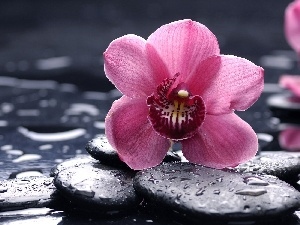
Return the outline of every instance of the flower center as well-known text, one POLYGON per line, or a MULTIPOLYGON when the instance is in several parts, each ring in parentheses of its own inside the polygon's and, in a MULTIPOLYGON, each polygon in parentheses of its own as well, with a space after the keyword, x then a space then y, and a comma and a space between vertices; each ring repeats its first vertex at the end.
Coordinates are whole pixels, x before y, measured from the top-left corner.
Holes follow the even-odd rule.
POLYGON ((152 95, 147 98, 147 103, 149 107, 149 115, 148 117, 155 130, 161 135, 167 138, 174 140, 180 140, 188 138, 194 135, 194 134, 204 121, 205 115, 205 106, 203 101, 201 97, 197 95, 192 95, 188 90, 184 82, 179 83, 179 74, 176 74, 173 78, 169 78, 164 80, 157 88, 157 93, 152 95))

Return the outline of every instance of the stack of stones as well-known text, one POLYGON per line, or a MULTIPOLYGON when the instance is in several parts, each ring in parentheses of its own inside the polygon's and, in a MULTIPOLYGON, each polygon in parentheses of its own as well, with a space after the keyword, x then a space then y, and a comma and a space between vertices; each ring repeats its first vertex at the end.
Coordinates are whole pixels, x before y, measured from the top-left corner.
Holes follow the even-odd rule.
POLYGON ((176 152, 169 152, 162 164, 152 168, 140 171, 133 171, 119 159, 117 153, 111 146, 103 134, 87 142, 86 149, 89 154, 68 160, 53 168, 49 177, 37 177, 13 179, 0 182, 0 211, 36 207, 58 207, 75 212, 109 216, 118 214, 123 215, 143 207, 160 216, 171 215, 190 221, 198 221, 202 218, 206 221, 248 221, 273 220, 284 216, 291 217, 300 206, 300 194, 297 189, 298 174, 300 173, 300 159, 297 155, 277 152, 267 153, 257 156, 252 160, 235 168, 231 168, 224 170, 213 169, 183 161, 176 152))

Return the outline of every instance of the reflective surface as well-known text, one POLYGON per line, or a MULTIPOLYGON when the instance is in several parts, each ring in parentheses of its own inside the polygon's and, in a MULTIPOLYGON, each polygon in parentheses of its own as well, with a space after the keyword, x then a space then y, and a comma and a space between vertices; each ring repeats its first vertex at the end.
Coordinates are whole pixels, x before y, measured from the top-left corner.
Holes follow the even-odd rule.
MULTIPOLYGON (((291 146, 280 140, 283 130, 295 121, 275 119, 266 102, 271 95, 285 93, 277 84, 278 78, 282 73, 299 74, 296 56, 285 42, 282 28, 284 7, 291 1, 265 1, 257 3, 236 0, 224 1, 190 1, 186 3, 168 0, 143 3, 139 1, 120 1, 105 3, 101 1, 54 1, 46 3, 36 3, 32 1, 0 1, 0 23, 2 27, 0 44, 0 180, 32 176, 48 176, 53 166, 67 159, 87 153, 84 148, 87 142, 99 134, 104 134, 104 120, 113 100, 121 96, 104 76, 102 57, 102 53, 113 39, 128 33, 134 33, 145 38, 158 27, 165 23, 184 18, 191 18, 207 25, 216 35, 220 43, 221 53, 232 54, 250 59, 265 69, 265 89, 260 99, 248 111, 236 113, 249 123, 258 134, 261 150, 277 151, 284 149, 288 150, 291 146)), ((52 209, 42 208, 0 212, 0 223, 8 225, 21 224, 61 224, 186 224, 186 219, 181 215, 170 218, 155 212, 149 211, 148 207, 143 206, 124 215, 108 215, 100 218, 82 213, 65 212, 61 204, 52 209)), ((299 224, 297 212, 294 217, 290 217, 277 221, 278 225, 283 221, 287 224, 299 224)), ((259 181, 251 179, 244 182, 252 182, 263 186, 259 181)), ((214 221, 207 221, 207 224, 214 224, 214 221)))

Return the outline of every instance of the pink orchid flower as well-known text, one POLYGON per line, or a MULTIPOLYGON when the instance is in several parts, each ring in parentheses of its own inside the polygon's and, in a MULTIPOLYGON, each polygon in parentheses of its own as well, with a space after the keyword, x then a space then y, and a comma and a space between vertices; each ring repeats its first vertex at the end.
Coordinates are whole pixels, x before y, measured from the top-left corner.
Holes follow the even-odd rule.
POLYGON ((233 56, 220 55, 219 45, 215 36, 209 29, 200 23, 189 20, 181 20, 164 25, 151 34, 147 40, 135 35, 125 35, 111 42, 104 54, 104 66, 106 75, 110 80, 123 94, 121 98, 114 102, 106 118, 105 124, 106 134, 109 142, 117 151, 121 160, 127 163, 129 167, 137 170, 152 167, 161 163, 171 145, 172 141, 180 141, 182 145, 182 151, 185 157, 191 162, 204 165, 209 167, 220 168, 235 166, 250 159, 256 154, 258 147, 257 137, 251 126, 236 115, 233 110, 244 110, 251 106, 259 97, 263 88, 263 69, 245 59, 233 56))
POLYGON ((280 146, 286 150, 291 151, 299 151, 300 149, 300 128, 298 127, 290 127, 288 128, 287 128, 281 132, 280 131, 279 138, 279 142, 280 146))
POLYGON ((300 52, 300 0, 295 0, 295 1, 289 4, 285 11, 285 19, 284 24, 285 36, 289 44, 299 56, 300 52))
POLYGON ((300 97, 300 75, 282 75, 279 80, 279 85, 284 88, 289 89, 296 97, 300 97))

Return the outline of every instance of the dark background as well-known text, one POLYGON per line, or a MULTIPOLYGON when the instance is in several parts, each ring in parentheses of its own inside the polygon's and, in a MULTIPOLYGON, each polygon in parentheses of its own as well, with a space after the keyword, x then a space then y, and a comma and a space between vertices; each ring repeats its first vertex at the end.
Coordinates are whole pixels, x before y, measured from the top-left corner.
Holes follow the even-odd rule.
MULTIPOLYGON (((127 0, 104 1, 88 0, 84 1, 74 0, 59 1, 11 0, 1 0, 0 7, 0 75, 24 78, 45 79, 55 79, 59 81, 78 84, 82 89, 97 90, 107 90, 113 87, 104 78, 102 54, 110 42, 116 38, 129 33, 133 33, 146 38, 161 25, 180 19, 189 18, 205 24, 217 37, 223 54, 232 54, 249 59, 259 64, 259 58, 275 50, 291 50, 285 40, 283 32, 283 19, 285 7, 292 1, 286 0, 274 1, 268 0, 260 1, 238 0, 212 0, 208 1, 198 0, 181 1, 177 0, 155 0, 149 1, 127 0), (42 70, 36 67, 38 59, 47 59, 54 57, 66 57, 69 65, 54 69, 42 70)), ((271 74, 266 74, 268 80, 271 74)))

